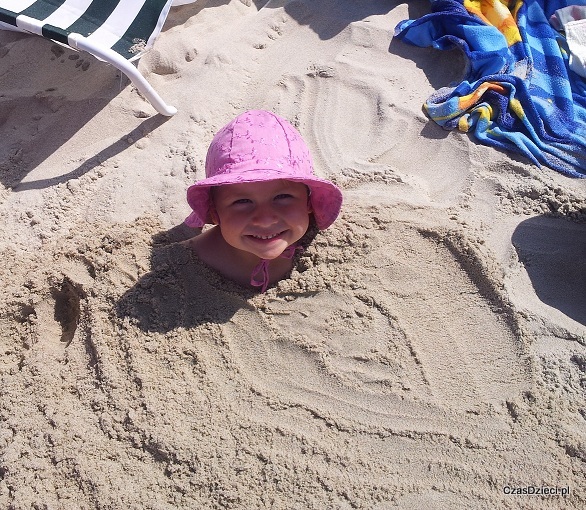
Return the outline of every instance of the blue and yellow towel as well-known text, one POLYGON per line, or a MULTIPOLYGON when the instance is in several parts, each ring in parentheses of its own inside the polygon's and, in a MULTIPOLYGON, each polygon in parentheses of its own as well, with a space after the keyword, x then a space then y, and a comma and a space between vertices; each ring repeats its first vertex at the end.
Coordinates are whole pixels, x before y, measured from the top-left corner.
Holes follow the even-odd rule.
POLYGON ((431 0, 432 12, 416 20, 406 20, 398 24, 395 30, 395 37, 416 46, 443 49, 461 48, 469 62, 465 78, 457 86, 439 89, 425 102, 425 109, 430 118, 443 127, 473 133, 478 140, 485 144, 522 153, 539 166, 545 165, 573 177, 586 177, 586 80, 569 69, 567 44, 563 36, 550 25, 549 18, 555 11, 568 5, 586 4, 586 0, 431 0))

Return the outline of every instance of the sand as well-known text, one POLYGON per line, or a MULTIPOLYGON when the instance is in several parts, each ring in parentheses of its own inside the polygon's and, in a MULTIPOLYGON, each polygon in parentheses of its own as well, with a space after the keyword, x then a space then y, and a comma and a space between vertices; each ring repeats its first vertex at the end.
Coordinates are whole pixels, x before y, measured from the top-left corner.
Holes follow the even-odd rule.
POLYGON ((444 131, 423 116, 421 105, 433 91, 461 77, 465 63, 458 53, 413 48, 391 39, 394 26, 403 19, 418 17, 429 10, 428 2, 362 1, 203 1, 173 9, 155 48, 140 60, 140 69, 179 113, 163 119, 114 68, 31 35, 0 33, 0 255, 0 509, 103 509, 316 508, 409 509, 580 508, 586 506, 586 180, 574 180, 513 155, 480 145, 466 134, 444 131), (205 153, 214 132, 237 114, 252 107, 270 109, 294 122, 308 142, 320 176, 334 180, 344 190, 345 206, 335 226, 317 235, 288 278, 261 296, 225 280, 193 259, 178 242, 198 233, 181 225, 189 210, 184 198, 187 185, 202 176, 205 153), (512 495, 510 488, 544 487, 570 490, 568 495, 512 495))

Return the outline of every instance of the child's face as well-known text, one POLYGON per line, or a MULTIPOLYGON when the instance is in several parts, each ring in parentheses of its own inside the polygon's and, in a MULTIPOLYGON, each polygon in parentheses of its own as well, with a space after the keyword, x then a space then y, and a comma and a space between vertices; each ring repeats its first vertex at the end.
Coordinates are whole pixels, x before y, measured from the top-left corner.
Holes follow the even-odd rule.
POLYGON ((300 239, 308 230, 310 209, 307 187, 301 183, 283 180, 273 180, 263 182, 235 184, 220 186, 214 189, 212 217, 219 225, 224 240, 233 247, 253 254, 263 259, 273 259, 279 257, 286 248, 300 239))

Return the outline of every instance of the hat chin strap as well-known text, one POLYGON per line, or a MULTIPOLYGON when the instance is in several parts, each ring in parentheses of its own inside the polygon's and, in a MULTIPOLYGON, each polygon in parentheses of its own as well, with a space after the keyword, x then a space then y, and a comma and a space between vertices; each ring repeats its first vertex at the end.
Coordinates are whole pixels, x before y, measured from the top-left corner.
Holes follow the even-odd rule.
MULTIPOLYGON (((254 267, 251 275, 250 284, 256 287, 261 287, 261 293, 265 292, 268 286, 270 278, 269 269, 270 260, 266 259, 261 259, 259 263, 254 267)), ((289 245, 279 257, 291 259, 297 251, 303 251, 303 247, 294 245, 289 245)))
POLYGON ((261 292, 265 292, 268 286, 269 280, 269 275, 268 266, 270 261, 266 259, 261 259, 259 263, 255 267, 252 272, 250 282, 251 285, 257 287, 261 287, 261 292))

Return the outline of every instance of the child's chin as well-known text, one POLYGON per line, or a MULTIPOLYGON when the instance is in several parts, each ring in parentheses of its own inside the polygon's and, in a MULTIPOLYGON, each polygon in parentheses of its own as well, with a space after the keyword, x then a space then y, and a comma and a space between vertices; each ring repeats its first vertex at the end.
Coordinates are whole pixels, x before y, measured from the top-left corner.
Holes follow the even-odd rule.
POLYGON ((270 249, 264 250, 256 250, 255 253, 258 257, 263 259, 270 260, 275 259, 281 256, 284 251, 287 247, 287 246, 282 247, 278 246, 280 247, 275 247, 270 249))
POLYGON ((279 251, 281 252, 260 253, 256 253, 257 256, 262 259, 269 260, 273 260, 278 258, 282 254, 284 250, 279 251))

